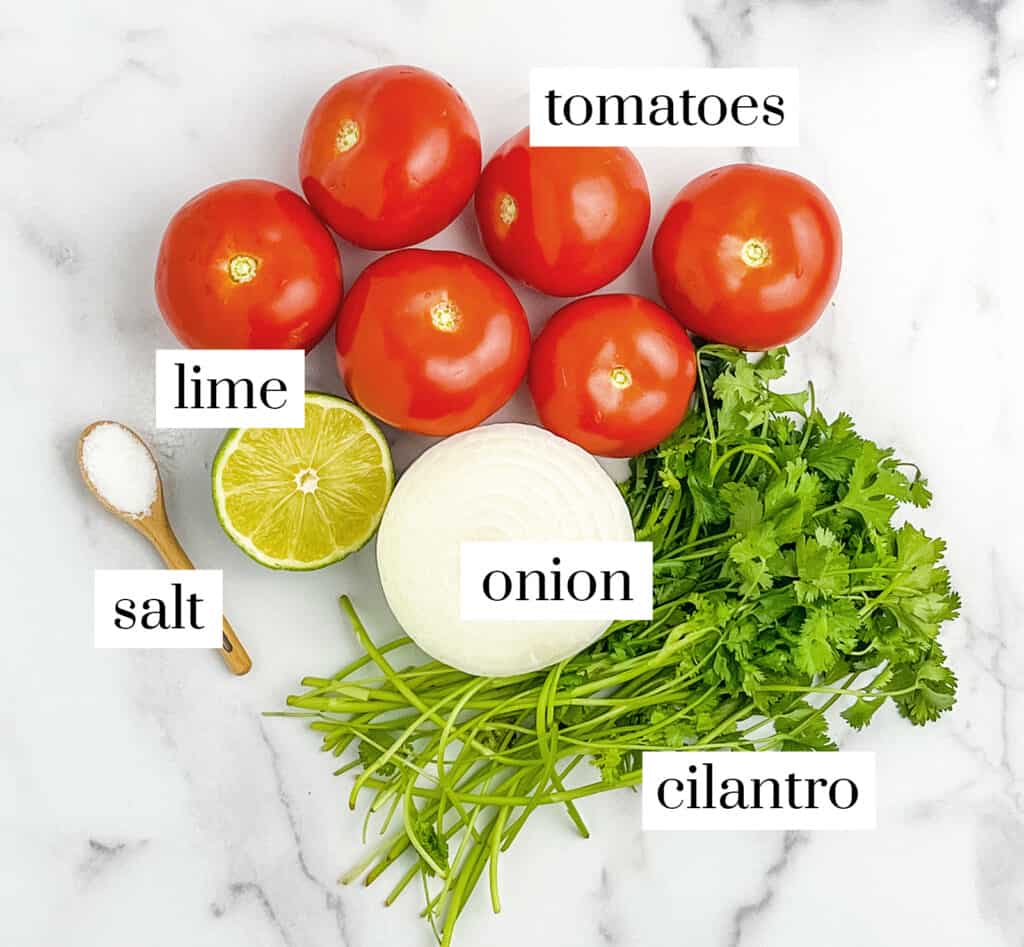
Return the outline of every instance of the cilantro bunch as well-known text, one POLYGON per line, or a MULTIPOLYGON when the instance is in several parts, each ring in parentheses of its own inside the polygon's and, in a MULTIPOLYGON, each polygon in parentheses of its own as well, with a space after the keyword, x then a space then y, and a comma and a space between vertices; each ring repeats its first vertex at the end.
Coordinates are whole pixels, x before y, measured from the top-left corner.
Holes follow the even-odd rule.
POLYGON ((589 832, 575 802, 585 796, 640 783, 641 752, 654 749, 833 750, 827 711, 839 704, 846 723, 862 729, 888 700, 914 725, 934 720, 955 702, 956 683, 937 638, 942 623, 955 617, 960 603, 941 564, 945 543, 893 518, 901 504, 926 507, 932 498, 920 471, 857 433, 845 413, 828 422, 815 405, 814 389, 783 395, 769 386, 785 373, 786 349, 771 350, 755 363, 728 346, 708 345, 698 350, 699 393, 696 407, 667 443, 633 460, 624 491, 638 537, 655 545, 654 620, 617 624, 594 646, 552 668, 513 678, 476 678, 432 661, 398 670, 387 655, 410 644, 404 636, 377 648, 346 599, 341 601, 366 654, 329 678, 304 678, 305 693, 287 700, 323 737, 323 748, 337 756, 354 747, 355 755, 336 772, 358 772, 348 801, 370 794, 364 829, 379 815, 383 838, 343 880, 374 881, 395 864, 397 879, 386 900, 389 905, 417 877, 424 888, 425 914, 442 944, 449 944, 466 899, 486 871, 493 909, 499 911, 498 862, 538 806, 561 805, 581 835, 589 832))

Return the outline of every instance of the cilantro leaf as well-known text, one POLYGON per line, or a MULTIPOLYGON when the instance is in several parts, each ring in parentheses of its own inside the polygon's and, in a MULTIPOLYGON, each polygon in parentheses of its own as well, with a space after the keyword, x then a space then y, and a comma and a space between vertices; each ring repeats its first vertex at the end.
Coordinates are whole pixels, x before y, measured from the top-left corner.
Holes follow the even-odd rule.
POLYGON ((764 513, 763 503, 759 491, 749 484, 739 483, 726 483, 720 488, 721 497, 731 513, 731 529, 735 532, 742 534, 750 531, 762 521, 764 513))
POLYGON ((860 697, 842 711, 841 715, 853 729, 860 730, 868 725, 879 708, 885 703, 886 697, 884 696, 873 698, 860 697))
POLYGON ((816 475, 807 471, 805 461, 801 459, 786 464, 781 476, 777 476, 768 486, 764 495, 765 518, 773 522, 780 542, 795 540, 807 527, 820 500, 820 482, 816 475))
POLYGON ((736 363, 733 371, 724 373, 715 379, 712 390, 720 402, 717 419, 721 430, 744 429, 754 425, 749 423, 748 416, 754 406, 760 404, 765 398, 766 388, 750 363, 744 360, 736 363))
POLYGON ((859 622, 856 610, 847 600, 810 609, 800 629, 800 635, 793 653, 796 667, 808 675, 814 675, 828 672, 839 658, 840 653, 852 650, 857 645, 859 622))
POLYGON ((852 419, 848 414, 840 413, 832 423, 826 425, 820 414, 816 412, 811 422, 824 428, 822 436, 808 447, 806 457, 808 466, 832 480, 844 481, 849 477, 854 465, 861 453, 864 441, 854 432, 852 419))
MULTIPOLYGON (((383 754, 383 750, 363 738, 357 744, 357 755, 364 769, 370 768, 383 754)), ((383 779, 389 779, 397 774, 398 767, 394 759, 389 759, 374 770, 374 774, 383 779)), ((391 738, 386 735, 382 738, 385 743, 390 743, 391 738)))
POLYGON ((786 751, 813 750, 836 750, 835 745, 829 734, 827 721, 824 714, 804 700, 799 700, 793 708, 782 714, 777 715, 774 719, 775 733, 782 737, 779 748, 786 751))
POLYGON ((910 486, 910 500, 917 508, 927 508, 931 503, 933 495, 928 486, 928 481, 918 471, 910 486))
POLYGON ((839 503, 840 508, 858 513, 869 527, 877 532, 886 532, 890 527, 890 522, 900 502, 911 501, 910 483, 904 474, 893 463, 891 450, 882 450, 871 441, 863 441, 859 455, 854 463, 850 476, 846 493, 839 503))
POLYGON ((938 719, 941 714, 951 708, 955 702, 957 685, 956 677, 945 664, 941 649, 935 646, 926 659, 916 665, 901 668, 893 675, 891 686, 893 690, 909 689, 909 692, 893 697, 901 715, 918 725, 938 719))
POLYGON ((841 594, 849 587, 849 564, 834 535, 829 530, 819 527, 812 536, 801 535, 797 540, 795 550, 796 573, 798 578, 794 584, 797 600, 801 602, 811 602, 841 594))
POLYGON ((788 350, 784 345, 773 349, 767 350, 753 366, 754 370, 758 377, 766 381, 782 378, 785 373, 786 361, 788 357, 788 350))
MULTIPOLYGON (((421 815, 415 822, 414 828, 416 839, 437 865, 446 873, 449 868, 449 853, 447 840, 438 833, 435 820, 421 815)), ((433 874, 432 869, 428 869, 429 873, 433 874)))
MULTIPOLYGON (((700 525, 713 525, 724 522, 728 518, 729 509, 712 480, 710 471, 696 467, 686 475, 686 485, 693 503, 693 516, 700 525)), ((698 457, 707 452, 703 449, 697 452, 698 457)))
POLYGON ((615 784, 619 782, 623 776, 640 768, 641 755, 634 750, 610 748, 593 755, 592 762, 601 774, 603 783, 615 784))
POLYGON ((732 544, 729 550, 729 559, 723 570, 723 574, 739 579, 741 592, 746 596, 758 590, 771 588, 773 580, 773 565, 778 556, 779 547, 774 535, 774 529, 771 524, 760 524, 748 531, 746 535, 732 544))

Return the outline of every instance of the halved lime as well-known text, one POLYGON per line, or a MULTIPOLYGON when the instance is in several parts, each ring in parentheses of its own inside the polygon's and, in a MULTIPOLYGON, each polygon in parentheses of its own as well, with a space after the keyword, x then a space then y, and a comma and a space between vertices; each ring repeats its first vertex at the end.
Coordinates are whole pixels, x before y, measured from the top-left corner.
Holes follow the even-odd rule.
POLYGON ((270 568, 307 571, 335 563, 364 545, 376 531, 394 483, 393 468, 388 444, 374 421, 354 404, 333 395, 307 392, 305 403, 304 429, 233 429, 225 437, 214 460, 212 475, 213 497, 218 518, 230 538, 253 559, 270 568))

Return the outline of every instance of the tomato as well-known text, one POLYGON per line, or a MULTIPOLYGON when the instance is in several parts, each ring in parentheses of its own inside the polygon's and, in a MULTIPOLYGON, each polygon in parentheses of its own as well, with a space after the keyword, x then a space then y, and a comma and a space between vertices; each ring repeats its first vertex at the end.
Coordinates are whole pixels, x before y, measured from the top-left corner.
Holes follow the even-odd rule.
POLYGON ((818 319, 830 300, 840 273, 842 237, 838 217, 829 200, 815 185, 798 175, 762 166, 739 164, 711 171, 686 184, 670 206, 656 234, 653 251, 658 286, 665 303, 687 329, 707 339, 754 351, 781 345, 805 333, 818 319))
POLYGON ((671 314, 649 300, 632 294, 610 294, 587 297, 568 304, 554 314, 534 342, 529 369, 529 386, 542 425, 598 456, 630 457, 652 448, 666 438, 686 416, 696 377, 696 357, 692 342, 671 314))
POLYGON ((483 242, 491 258, 505 272, 544 293, 557 296, 581 295, 602 287, 621 274, 634 259, 644 240, 650 219, 650 198, 643 170, 634 155, 624 147, 530 147, 528 127, 502 145, 484 168, 475 198, 475 209, 483 242))
POLYGON ((178 211, 167 226, 159 252, 155 280, 157 302, 167 324, 182 343, 195 348, 303 348, 310 351, 333 324, 342 296, 342 270, 338 250, 331 236, 300 196, 274 183, 258 180, 239 180, 218 185, 197 195, 178 211))
POLYGON ((370 249, 394 249, 423 241, 446 227, 466 205, 473 192, 480 174, 481 150, 478 127, 466 103, 449 83, 427 70, 406 66, 393 66, 356 73, 332 86, 316 104, 307 122, 300 147, 299 170, 303 191, 312 206, 336 233, 353 244, 370 249))
POLYGON ((424 250, 403 250, 384 256, 367 267, 353 285, 339 315, 336 340, 339 371, 351 396, 367 411, 394 427, 429 435, 447 435, 477 425, 507 402, 524 376, 529 358, 530 330, 523 307, 505 280, 487 265, 462 253, 424 250))

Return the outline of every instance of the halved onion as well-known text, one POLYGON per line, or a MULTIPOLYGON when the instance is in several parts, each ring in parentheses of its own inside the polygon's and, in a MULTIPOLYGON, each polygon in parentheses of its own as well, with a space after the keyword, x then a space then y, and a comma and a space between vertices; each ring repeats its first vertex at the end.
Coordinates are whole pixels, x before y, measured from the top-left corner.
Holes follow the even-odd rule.
POLYGON ((431 657, 468 673, 491 676, 510 676, 542 668, 577 653, 602 635, 609 623, 604 620, 542 621, 513 622, 460 619, 460 545, 467 541, 628 541, 634 538, 629 512, 619 489, 594 458, 573 443, 532 425, 506 423, 486 426, 453 436, 427 450, 401 477, 383 517, 377 540, 378 566, 384 593, 395 617, 410 637, 431 657))

